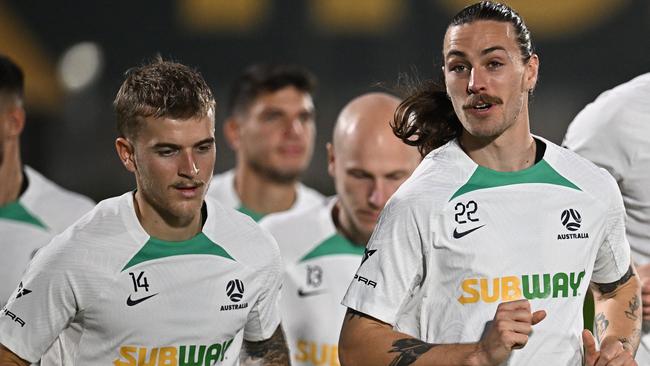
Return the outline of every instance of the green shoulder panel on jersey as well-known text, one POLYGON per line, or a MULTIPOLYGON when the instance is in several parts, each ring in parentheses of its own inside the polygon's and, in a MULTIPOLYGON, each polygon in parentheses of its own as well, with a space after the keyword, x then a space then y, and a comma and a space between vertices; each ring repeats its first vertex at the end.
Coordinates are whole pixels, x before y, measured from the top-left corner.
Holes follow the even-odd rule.
POLYGON ((47 230, 46 224, 45 226, 37 217, 28 212, 20 202, 14 202, 1 207, 0 208, 0 218, 5 218, 3 219, 18 221, 37 226, 47 230))
POLYGON ((242 213, 252 218, 255 222, 258 222, 267 215, 260 213, 251 210, 243 205, 241 205, 237 210, 242 213))
POLYGON ((363 255, 365 247, 353 243, 344 237, 338 234, 334 234, 325 240, 301 259, 300 262, 322 256, 341 254, 363 255))
POLYGON ((548 184, 562 186, 580 191, 582 190, 560 174, 544 160, 541 161, 529 168, 513 172, 501 172, 478 166, 468 181, 453 194, 449 201, 466 193, 482 189, 518 184, 529 184, 533 183, 548 184))
POLYGON ((174 242, 170 242, 161 240, 154 238, 150 238, 140 250, 125 266, 122 271, 141 263, 167 257, 185 255, 213 255, 229 259, 235 261, 222 247, 211 241, 204 233, 200 233, 188 241, 174 242))

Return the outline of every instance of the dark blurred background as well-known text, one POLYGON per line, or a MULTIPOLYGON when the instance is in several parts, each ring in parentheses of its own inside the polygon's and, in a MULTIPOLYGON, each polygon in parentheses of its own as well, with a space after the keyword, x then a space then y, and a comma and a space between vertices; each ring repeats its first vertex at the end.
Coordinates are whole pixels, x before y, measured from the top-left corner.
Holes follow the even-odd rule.
MULTIPOLYGON (((224 106, 229 85, 244 66, 259 61, 298 63, 312 70, 321 82, 315 98, 318 132, 314 160, 303 181, 326 194, 333 194, 333 186, 326 172, 325 146, 338 111, 349 99, 363 92, 394 87, 400 73, 417 71, 420 78, 439 77, 442 38, 449 18, 472 1, 458 0, 170 0, 148 1, 0 1, 0 52, 10 55, 24 68, 27 78, 27 104, 28 120, 22 143, 24 161, 65 187, 99 200, 134 188, 134 180, 121 166, 114 151, 115 125, 111 104, 125 70, 153 57, 157 53, 198 68, 214 90, 219 105, 224 106)), ((650 70, 650 0, 512 0, 507 2, 522 14, 532 32, 536 49, 541 59, 541 75, 531 106, 533 132, 560 144, 568 124, 579 110, 603 91, 650 70)), ((217 172, 232 168, 235 158, 221 135, 222 111, 217 114, 217 172)))

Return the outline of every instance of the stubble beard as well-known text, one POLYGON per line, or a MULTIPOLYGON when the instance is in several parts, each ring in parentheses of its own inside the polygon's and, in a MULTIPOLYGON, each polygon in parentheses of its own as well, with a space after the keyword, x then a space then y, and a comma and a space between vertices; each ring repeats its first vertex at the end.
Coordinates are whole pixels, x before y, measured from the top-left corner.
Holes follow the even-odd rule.
POLYGON ((261 176, 268 180, 278 184, 286 185, 293 184, 299 181, 299 179, 304 169, 285 170, 284 171, 267 166, 261 162, 254 159, 248 161, 249 167, 256 173, 261 176))
MULTIPOLYGON (((141 196, 154 211, 164 220, 167 225, 174 227, 183 227, 189 225, 200 211, 200 207, 194 212, 191 210, 174 207, 174 202, 165 197, 165 191, 158 192, 151 194, 154 190, 152 186, 148 185, 145 189, 141 189, 141 196)), ((165 189, 172 189, 170 186, 165 189)))

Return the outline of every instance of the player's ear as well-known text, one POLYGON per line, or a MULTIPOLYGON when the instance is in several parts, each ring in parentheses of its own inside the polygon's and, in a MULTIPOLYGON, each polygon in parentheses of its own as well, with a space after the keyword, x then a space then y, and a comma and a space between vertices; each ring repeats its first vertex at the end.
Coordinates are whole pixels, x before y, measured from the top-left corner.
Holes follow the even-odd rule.
POLYGON ((127 170, 131 172, 136 172, 137 168, 134 157, 134 151, 132 143, 127 139, 123 137, 118 137, 115 142, 116 151, 120 160, 127 170))
POLYGON ((539 58, 537 54, 533 54, 526 64, 526 68, 524 84, 525 89, 530 93, 533 91, 536 85, 538 77, 539 63, 539 58))
POLYGON ((238 151, 240 144, 240 128, 239 121, 234 116, 230 116, 224 123, 223 128, 224 135, 227 142, 233 151, 238 151))
POLYGON ((328 172, 331 177, 334 177, 335 173, 335 157, 333 145, 330 141, 326 144, 327 156, 328 168, 328 172))
POLYGON ((17 103, 11 106, 6 110, 6 114, 4 117, 6 121, 5 126, 5 135, 11 137, 16 137, 20 135, 23 130, 25 123, 26 116, 24 108, 17 103))

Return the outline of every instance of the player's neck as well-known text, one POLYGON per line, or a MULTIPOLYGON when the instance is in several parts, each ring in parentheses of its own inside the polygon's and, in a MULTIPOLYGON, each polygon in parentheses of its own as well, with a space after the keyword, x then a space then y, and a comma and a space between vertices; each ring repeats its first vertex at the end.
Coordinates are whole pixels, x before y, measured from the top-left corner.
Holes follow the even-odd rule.
POLYGON ((19 147, 17 143, 7 143, 5 146, 5 150, 3 153, 2 163, 0 166, 0 206, 3 206, 12 202, 16 201, 19 197, 23 180, 22 165, 19 153, 19 147))
POLYGON ((152 237, 165 241, 176 242, 188 240, 192 238, 201 232, 202 224, 202 214, 200 210, 190 219, 177 218, 163 215, 155 208, 141 195, 141 191, 137 191, 134 195, 134 208, 139 221, 146 233, 152 237))
POLYGON ((492 139, 486 139, 474 137, 465 132, 463 134, 459 140, 461 146, 470 158, 479 165, 496 171, 509 172, 523 170, 535 164, 536 145, 535 142, 527 127, 525 130, 508 130, 496 138, 492 139))
POLYGON ((288 210, 293 206, 297 198, 297 186, 296 182, 281 183, 273 181, 250 169, 240 166, 238 166, 235 172, 235 181, 234 179, 235 190, 243 206, 255 212, 262 214, 266 214, 288 210))
POLYGON ((352 225, 350 218, 346 215, 344 210, 340 207, 340 201, 337 201, 333 206, 331 214, 332 219, 335 226, 340 234, 354 244, 359 245, 365 247, 370 238, 366 235, 358 230, 355 230, 354 225, 352 225))

